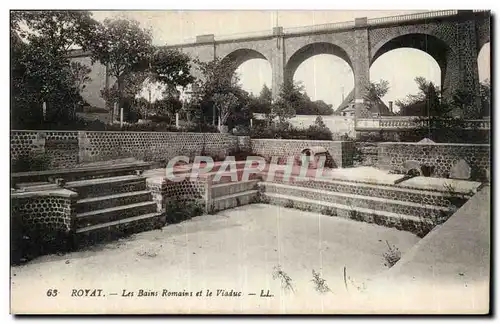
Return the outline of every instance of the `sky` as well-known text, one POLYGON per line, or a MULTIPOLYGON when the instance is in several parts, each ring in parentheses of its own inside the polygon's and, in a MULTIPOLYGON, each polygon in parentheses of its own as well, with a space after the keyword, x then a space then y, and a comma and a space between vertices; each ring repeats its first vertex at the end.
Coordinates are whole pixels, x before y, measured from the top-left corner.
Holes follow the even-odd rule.
MULTIPOLYGON (((271 29, 275 26, 292 27, 348 21, 361 17, 374 18, 419 12, 423 11, 367 11, 326 10, 322 11, 97 11, 93 12, 95 19, 102 20, 108 17, 124 17, 138 20, 143 27, 151 29, 155 45, 177 44, 192 41, 198 35, 209 34, 222 35, 244 33, 271 29)), ((425 52, 409 48, 401 48, 382 55, 371 65, 370 78, 372 82, 382 79, 389 81, 390 90, 382 100, 387 103, 417 92, 415 77, 421 76, 440 85, 440 69, 436 61, 425 52)), ((352 70, 346 62, 333 55, 323 54, 311 57, 299 66, 294 76, 294 81, 302 83, 312 100, 323 100, 336 108, 353 88, 354 83, 352 70)), ((264 84, 271 85, 271 66, 266 60, 254 59, 242 64, 237 70, 241 80, 242 88, 257 95, 264 84)), ((490 54, 489 44, 485 44, 478 56, 479 76, 481 81, 490 77, 490 54)))

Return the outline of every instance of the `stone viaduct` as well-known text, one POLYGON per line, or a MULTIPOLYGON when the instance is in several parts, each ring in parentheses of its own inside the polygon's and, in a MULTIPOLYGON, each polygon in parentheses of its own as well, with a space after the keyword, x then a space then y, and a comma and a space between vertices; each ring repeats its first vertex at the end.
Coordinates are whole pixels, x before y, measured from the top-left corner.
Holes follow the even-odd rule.
MULTIPOLYGON (((223 60, 232 60, 237 66, 248 60, 257 58, 265 59, 270 63, 272 71, 272 91, 275 96, 284 80, 292 80, 296 70, 303 61, 317 54, 331 54, 340 57, 349 64, 354 74, 356 117, 372 117, 360 115, 364 91, 369 84, 369 75, 370 67, 376 59, 385 53, 394 49, 405 47, 415 48, 424 51, 434 58, 441 68, 441 85, 445 96, 449 96, 454 90, 465 88, 478 93, 479 89, 478 66, 477 62, 478 54, 482 46, 490 41, 490 12, 482 10, 445 10, 371 19, 358 18, 353 21, 293 28, 276 27, 268 31, 226 36, 208 35, 197 36, 195 42, 168 46, 183 51, 193 59, 197 58, 202 61, 209 61, 217 57, 223 60)), ((197 69, 193 69, 193 74, 199 77, 197 69)))
MULTIPOLYGON (((190 43, 166 46, 185 52, 193 59, 197 58, 202 61, 210 61, 217 57, 226 60, 232 60, 237 66, 248 60, 258 58, 268 60, 272 69, 272 91, 275 96, 284 80, 292 80, 296 70, 303 61, 316 54, 331 54, 340 57, 349 64, 354 74, 356 118, 371 118, 363 115, 362 109, 364 92, 370 81, 370 67, 378 57, 394 49, 406 47, 414 48, 424 51, 434 58, 441 68, 441 86, 445 96, 450 96, 457 89, 469 89, 478 94, 479 90, 478 66, 477 62, 478 54, 483 45, 490 42, 490 12, 486 10, 443 10, 396 16, 369 19, 360 17, 352 21, 291 28, 276 27, 271 30, 243 34, 220 36, 211 34, 198 36, 190 43)), ((107 87, 112 83, 105 67, 98 63, 93 64, 91 74, 92 82, 87 87, 84 97, 90 102, 102 107, 102 99, 99 94, 100 89, 107 87)), ((76 51, 72 58, 86 64, 91 64, 88 54, 76 51)), ((197 67, 192 66, 193 75, 200 77, 197 67)), ((479 109, 479 97, 476 105, 467 110, 479 109)))

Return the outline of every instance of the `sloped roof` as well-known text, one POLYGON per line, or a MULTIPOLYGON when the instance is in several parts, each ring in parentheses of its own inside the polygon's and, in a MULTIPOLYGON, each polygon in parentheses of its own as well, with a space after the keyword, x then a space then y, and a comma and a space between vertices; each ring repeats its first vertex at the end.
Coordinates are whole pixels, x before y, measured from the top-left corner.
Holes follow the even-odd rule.
MULTIPOLYGON (((394 115, 394 113, 391 113, 389 109, 385 103, 380 99, 379 99, 377 103, 371 107, 370 106, 369 112, 375 114, 379 114, 382 116, 394 115)), ((342 112, 343 111, 348 107, 352 106, 354 103, 354 89, 353 89, 344 100, 338 107, 336 111, 338 113, 342 112)))
POLYGON ((342 103, 337 107, 336 112, 340 113, 342 111, 352 103, 353 103, 354 99, 354 89, 350 91, 350 92, 344 99, 342 103))
POLYGON ((352 106, 354 105, 349 105, 351 106, 348 106, 342 109, 341 111, 344 112, 349 111, 353 111, 356 109, 352 106))

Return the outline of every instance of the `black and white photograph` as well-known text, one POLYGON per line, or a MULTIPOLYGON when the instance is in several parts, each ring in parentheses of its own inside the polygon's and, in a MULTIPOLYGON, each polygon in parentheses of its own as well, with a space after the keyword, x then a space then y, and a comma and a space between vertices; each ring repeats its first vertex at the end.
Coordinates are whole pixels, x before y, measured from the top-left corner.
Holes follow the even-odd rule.
POLYGON ((492 11, 488 9, 408 10, 176 10, 55 9, 51 10, 10 9, 9 80, 10 153, 9 194, 10 313, 14 315, 45 314, 170 314, 259 314, 300 315, 463 314, 486 315, 491 312, 492 211, 491 58, 492 11))

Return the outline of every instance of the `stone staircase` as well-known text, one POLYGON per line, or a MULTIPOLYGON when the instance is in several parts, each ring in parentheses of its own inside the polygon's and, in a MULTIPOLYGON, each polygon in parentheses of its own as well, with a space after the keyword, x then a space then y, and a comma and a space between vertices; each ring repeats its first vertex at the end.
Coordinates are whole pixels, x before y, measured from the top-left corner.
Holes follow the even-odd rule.
POLYGON ((458 197, 448 192, 406 188, 395 185, 387 185, 353 182, 338 180, 316 181, 297 181, 285 182, 278 178, 272 181, 263 181, 259 183, 259 198, 261 202, 274 204, 286 207, 318 212, 331 216, 336 216, 393 227, 425 235, 424 232, 448 219, 469 197, 458 197))
POLYGON ((146 189, 146 178, 138 175, 126 175, 113 177, 74 181, 66 183, 65 187, 78 193, 78 199, 76 203, 76 215, 75 226, 78 245, 111 239, 116 237, 163 226, 163 215, 157 211, 157 204, 153 200, 151 192, 146 189))
POLYGON ((260 177, 255 174, 251 174, 248 180, 244 181, 241 180, 243 170, 238 170, 238 182, 233 182, 230 177, 223 177, 218 180, 211 179, 210 196, 211 205, 209 211, 212 213, 256 202, 258 194, 258 182, 260 181, 260 177))

